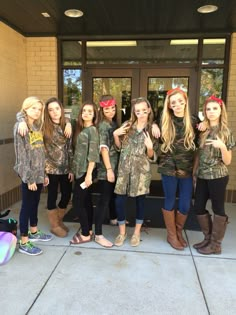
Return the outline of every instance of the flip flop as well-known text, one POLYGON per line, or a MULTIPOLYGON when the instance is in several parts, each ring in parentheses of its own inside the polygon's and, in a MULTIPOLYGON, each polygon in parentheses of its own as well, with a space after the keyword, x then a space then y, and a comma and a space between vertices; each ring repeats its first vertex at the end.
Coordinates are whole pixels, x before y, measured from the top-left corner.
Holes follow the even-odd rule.
POLYGON ((95 236, 94 240, 95 242, 103 247, 107 248, 111 248, 113 245, 113 243, 112 243, 108 240, 102 235, 98 236, 95 236))
POLYGON ((77 245, 89 242, 93 241, 92 240, 91 235, 90 238, 87 240, 83 240, 81 234, 80 234, 77 232, 73 237, 71 241, 70 240, 70 244, 72 244, 77 245))

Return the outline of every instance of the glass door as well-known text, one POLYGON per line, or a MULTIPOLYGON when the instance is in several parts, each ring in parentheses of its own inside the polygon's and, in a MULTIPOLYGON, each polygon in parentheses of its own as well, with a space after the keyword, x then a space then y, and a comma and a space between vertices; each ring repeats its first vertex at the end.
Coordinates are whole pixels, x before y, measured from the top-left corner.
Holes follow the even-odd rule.
POLYGON ((131 100, 137 92, 138 76, 134 73, 137 71, 130 69, 93 69, 88 72, 87 77, 87 82, 91 88, 88 97, 98 104, 100 99, 101 95, 107 94, 111 94, 115 98, 117 106, 117 117, 118 125, 130 118, 131 100))
POLYGON ((192 113, 196 113, 196 97, 195 93, 196 89, 196 76, 194 76, 194 69, 142 69, 140 73, 140 96, 146 96, 150 102, 153 108, 153 109, 157 118, 162 110, 167 91, 174 88, 178 87, 184 90, 188 94, 190 106, 192 113))

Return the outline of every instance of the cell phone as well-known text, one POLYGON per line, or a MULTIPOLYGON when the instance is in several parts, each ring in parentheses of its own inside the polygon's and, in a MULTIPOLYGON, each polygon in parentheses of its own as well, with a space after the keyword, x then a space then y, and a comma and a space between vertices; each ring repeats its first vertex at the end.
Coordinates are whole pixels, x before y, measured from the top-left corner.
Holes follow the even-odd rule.
POLYGON ((86 182, 85 184, 85 180, 84 182, 80 184, 80 186, 82 189, 86 189, 87 187, 86 182))

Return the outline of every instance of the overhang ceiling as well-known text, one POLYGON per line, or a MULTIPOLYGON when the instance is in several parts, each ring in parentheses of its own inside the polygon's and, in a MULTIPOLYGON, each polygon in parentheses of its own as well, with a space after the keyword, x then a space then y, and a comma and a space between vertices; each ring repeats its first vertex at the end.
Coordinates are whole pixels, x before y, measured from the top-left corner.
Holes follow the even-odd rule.
POLYGON ((158 35, 162 36, 188 34, 204 34, 229 33, 236 32, 236 0, 161 0, 56 0, 0 0, 0 19, 7 24, 25 36, 74 36, 99 38, 104 36, 115 37, 158 35), (218 11, 210 14, 201 14, 197 12, 197 8, 206 4, 213 4, 219 7, 218 11), (69 9, 78 9, 83 11, 84 15, 79 18, 69 18, 64 15, 64 11, 69 9), (49 19, 42 16, 41 12, 46 12, 51 15, 49 19))

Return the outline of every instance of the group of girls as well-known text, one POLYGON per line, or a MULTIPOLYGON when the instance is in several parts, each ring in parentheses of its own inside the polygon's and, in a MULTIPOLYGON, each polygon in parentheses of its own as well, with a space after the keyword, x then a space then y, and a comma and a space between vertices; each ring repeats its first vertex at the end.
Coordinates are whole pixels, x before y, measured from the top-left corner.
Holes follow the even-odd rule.
POLYGON ((167 240, 176 250, 183 250, 187 245, 182 233, 192 199, 193 179, 196 184, 195 199, 195 208, 198 220, 205 237, 204 241, 193 246, 202 254, 220 253, 222 241, 227 223, 227 218, 224 208, 224 194, 228 180, 227 166, 231 161, 231 151, 235 144, 232 134, 227 126, 227 117, 224 102, 220 99, 211 96, 204 105, 204 121, 199 126, 199 121, 190 115, 187 94, 178 88, 168 91, 160 121, 161 136, 158 140, 159 130, 155 123, 151 106, 146 98, 132 99, 130 119, 118 128, 115 120, 116 112, 116 102, 111 95, 101 96, 99 112, 94 102, 85 102, 80 109, 73 138, 74 155, 72 160, 72 148, 71 125, 65 119, 63 108, 59 100, 53 98, 47 101, 45 110, 43 102, 36 98, 27 98, 23 104, 19 121, 24 120, 28 128, 23 128, 20 122, 16 123, 14 131, 16 154, 16 164, 15 169, 22 181, 22 206, 20 214, 20 226, 21 238, 19 251, 31 255, 39 255, 42 251, 31 242, 39 240, 48 241, 52 237, 37 229, 37 211, 42 185, 48 185, 48 215, 52 233, 60 237, 66 236, 69 230, 62 222, 71 194, 71 183, 75 177, 73 197, 73 207, 80 220, 80 228, 71 239, 71 244, 80 244, 94 240, 103 247, 112 247, 113 243, 103 236, 102 227, 106 210, 109 209, 113 220, 117 216, 119 233, 114 242, 115 246, 122 246, 127 237, 126 229, 125 206, 127 196, 135 198, 136 204, 136 223, 130 242, 131 246, 138 246, 140 242, 141 227, 144 219, 145 197, 149 192, 151 177, 150 164, 159 160, 158 170, 161 174, 165 199, 162 211, 167 231, 167 240), (97 206, 94 211, 91 198, 91 188, 94 178, 94 171, 96 166, 101 192, 97 206), (213 223, 210 215, 205 209, 206 203, 210 197, 214 216, 213 223), (60 183, 61 199, 56 206, 58 185, 60 183), (179 196, 178 207, 174 211, 177 188, 179 196), (94 222, 95 228, 95 236, 92 227, 94 222), (28 223, 30 223, 30 230, 28 233, 28 223))

